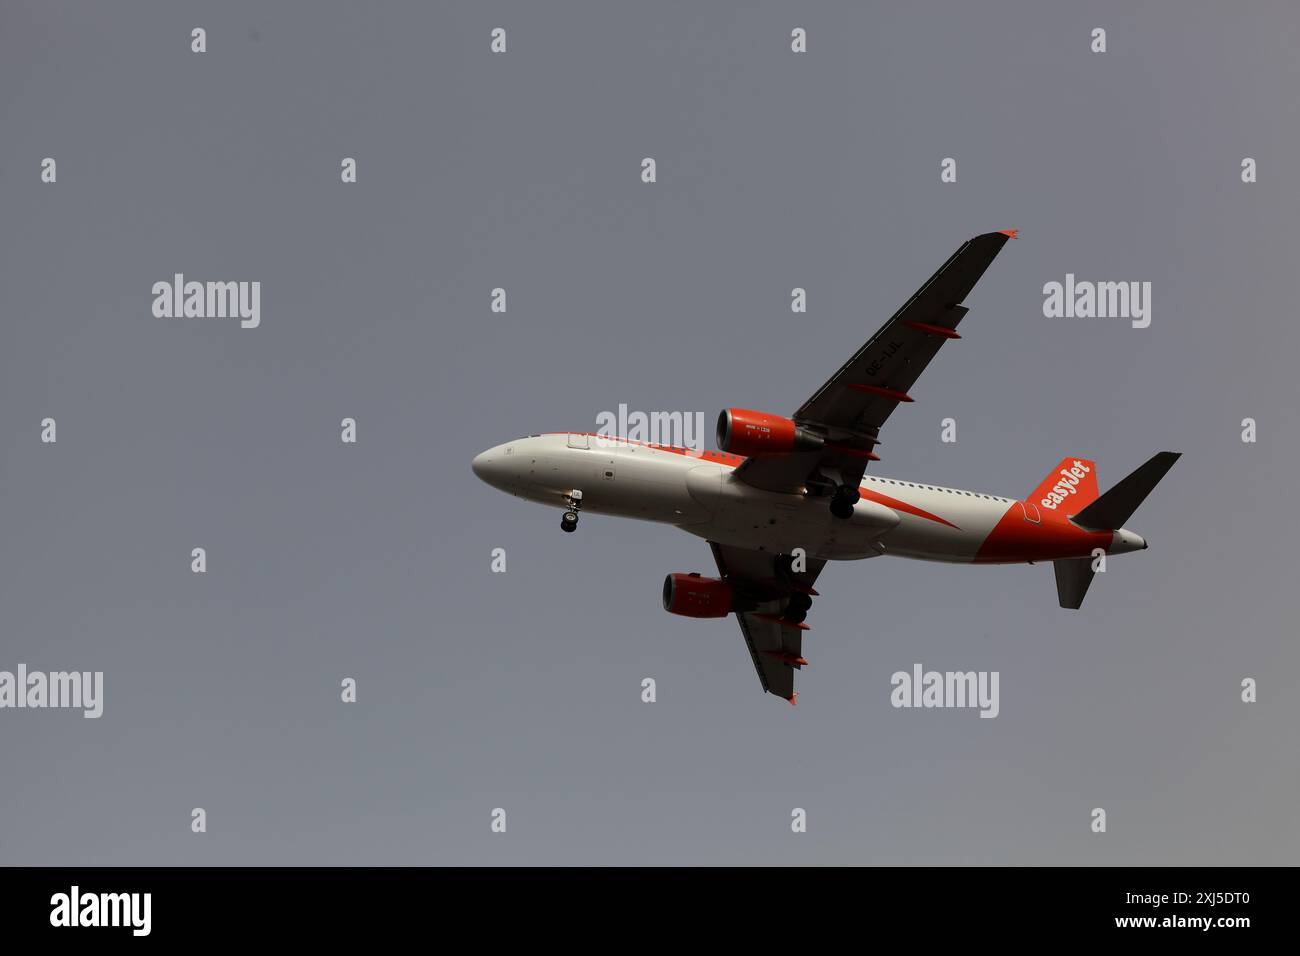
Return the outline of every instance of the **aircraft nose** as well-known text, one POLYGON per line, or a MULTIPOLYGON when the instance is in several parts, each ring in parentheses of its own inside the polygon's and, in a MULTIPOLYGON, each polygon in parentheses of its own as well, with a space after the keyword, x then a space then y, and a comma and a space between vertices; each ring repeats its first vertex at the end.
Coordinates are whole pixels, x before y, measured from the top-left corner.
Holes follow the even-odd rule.
POLYGON ((503 487, 508 477, 508 470, 506 466, 506 457, 502 448, 498 446, 487 450, 476 456, 471 463, 471 467, 475 475, 484 482, 495 487, 503 487))
POLYGON ((481 453, 474 457, 471 463, 472 470, 477 477, 486 482, 490 482, 490 476, 492 471, 494 455, 491 449, 481 453))

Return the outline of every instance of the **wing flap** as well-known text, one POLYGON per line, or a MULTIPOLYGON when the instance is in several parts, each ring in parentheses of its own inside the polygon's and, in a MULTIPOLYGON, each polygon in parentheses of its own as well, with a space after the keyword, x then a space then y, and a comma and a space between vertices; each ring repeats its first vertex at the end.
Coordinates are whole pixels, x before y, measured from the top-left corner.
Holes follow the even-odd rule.
POLYGON ((786 700, 792 700, 794 696, 794 672, 802 666, 794 662, 802 659, 802 632, 798 629, 784 627, 767 618, 759 617, 753 612, 745 612, 737 615, 762 686, 767 691, 786 700))
POLYGON ((782 610, 793 593, 813 593, 813 585, 825 563, 822 559, 807 558, 804 570, 791 570, 789 557, 709 542, 721 576, 730 583, 737 594, 753 605, 751 609, 737 612, 736 616, 762 687, 766 691, 792 702, 794 698, 794 672, 802 667, 802 628, 781 621, 782 610))

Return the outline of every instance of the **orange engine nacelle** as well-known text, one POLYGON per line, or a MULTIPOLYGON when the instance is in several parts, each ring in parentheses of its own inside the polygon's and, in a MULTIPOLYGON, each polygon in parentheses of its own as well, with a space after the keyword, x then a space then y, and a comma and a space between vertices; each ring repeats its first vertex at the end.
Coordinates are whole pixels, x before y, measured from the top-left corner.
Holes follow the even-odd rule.
POLYGON ((697 618, 723 618, 733 610, 733 594, 731 586, 723 580, 701 576, 697 573, 673 573, 666 576, 663 587, 663 608, 673 614, 697 618))
POLYGON ((717 444, 723 451, 746 457, 758 455, 775 455, 815 450, 823 446, 825 440, 787 418, 747 409, 730 408, 721 411, 717 425, 717 444))

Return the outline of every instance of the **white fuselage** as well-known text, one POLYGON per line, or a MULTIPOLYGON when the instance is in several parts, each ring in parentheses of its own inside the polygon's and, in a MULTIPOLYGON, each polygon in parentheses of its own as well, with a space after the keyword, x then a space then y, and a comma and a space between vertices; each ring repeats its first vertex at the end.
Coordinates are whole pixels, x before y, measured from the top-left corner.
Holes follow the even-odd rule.
MULTIPOLYGON (((861 497, 848 520, 831 516, 825 498, 762 491, 734 478, 733 471, 744 460, 738 456, 653 445, 594 435, 560 433, 527 437, 492 448, 475 458, 472 469, 485 482, 519 497, 562 508, 573 489, 581 491, 581 512, 634 518, 670 524, 704 539, 748 549, 787 554, 800 547, 809 555, 826 559, 860 559, 883 554, 946 562, 984 561, 980 551, 1000 524, 1029 534, 1037 527, 1017 499, 878 477, 863 477, 861 497)), ((1138 536, 1119 532, 1103 546, 1112 554, 1146 546, 1138 536)), ((1023 561, 1032 557, 1009 556, 992 560, 1023 561)))

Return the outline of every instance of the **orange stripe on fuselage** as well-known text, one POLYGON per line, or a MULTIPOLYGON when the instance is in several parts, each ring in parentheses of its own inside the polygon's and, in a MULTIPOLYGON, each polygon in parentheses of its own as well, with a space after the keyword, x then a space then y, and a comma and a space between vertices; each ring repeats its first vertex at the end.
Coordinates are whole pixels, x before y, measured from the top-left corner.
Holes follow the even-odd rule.
POLYGON ((1013 503, 984 541, 973 559, 975 563, 1016 563, 1034 560, 1054 560, 1064 558, 1090 556, 1097 547, 1106 552, 1112 542, 1112 532, 1088 532, 1060 517, 1045 518, 1040 524, 1026 521, 1021 503, 1013 503))
MULTIPOLYGON (((642 442, 625 438, 591 433, 548 433, 558 435, 567 435, 572 434, 598 438, 603 441, 636 445, 689 457, 734 468, 746 461, 744 457, 721 452, 701 451, 675 446, 642 442)), ((877 492, 865 486, 860 486, 859 491, 862 497, 880 504, 960 530, 957 525, 929 512, 903 501, 877 492)))
POLYGON ((940 523, 958 530, 958 526, 943 518, 905 502, 874 491, 862 485, 860 492, 864 498, 910 514, 940 523))

